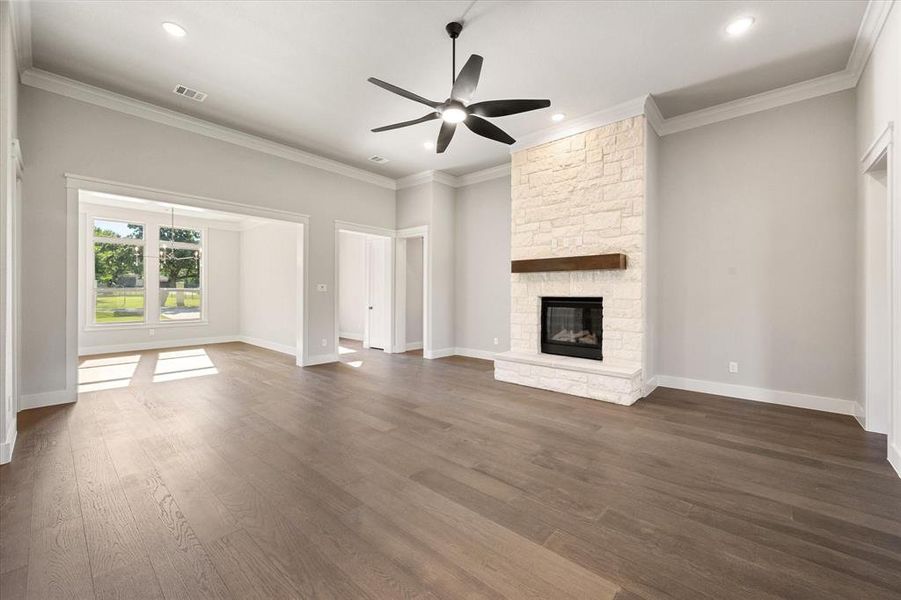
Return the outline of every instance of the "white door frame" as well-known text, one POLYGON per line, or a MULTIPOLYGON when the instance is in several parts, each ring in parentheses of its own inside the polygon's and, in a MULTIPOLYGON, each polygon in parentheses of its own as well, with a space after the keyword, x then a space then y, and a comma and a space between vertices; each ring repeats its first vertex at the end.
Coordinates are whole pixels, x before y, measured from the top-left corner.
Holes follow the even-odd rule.
POLYGON ((861 158, 863 176, 884 158, 886 162, 886 196, 888 217, 886 221, 888 297, 890 312, 890 343, 888 351, 890 358, 890 386, 887 458, 901 476, 901 440, 897 434, 901 429, 901 202, 896 198, 894 153, 893 146, 893 122, 889 121, 861 158))
MULTIPOLYGON (((422 260, 423 266, 423 356, 430 359, 432 353, 431 328, 431 262, 429 258, 429 228, 425 225, 397 230, 396 235, 398 242, 399 254, 401 249, 405 250, 406 240, 410 238, 422 238, 423 252, 422 260)), ((397 288, 396 297, 404 299, 403 314, 405 319, 406 277, 397 277, 397 288)), ((406 352, 405 324, 402 328, 398 326, 398 338, 396 342, 396 352, 406 352), (403 331, 403 337, 399 334, 403 331)), ((405 264, 405 253, 403 263, 405 264)))
POLYGON ((180 204, 298 224, 297 265, 297 290, 298 324, 295 338, 296 364, 301 367, 309 364, 309 343, 305 340, 309 327, 309 304, 306 300, 309 292, 309 215, 274 209, 118 182, 88 176, 66 173, 67 202, 66 267, 66 387, 63 393, 53 393, 53 397, 46 398, 43 405, 77 402, 78 345, 78 247, 79 191, 83 190, 180 204))
POLYGON ((0 209, 0 229, 4 234, 3 244, 0 248, 0 262, 3 279, 0 285, 0 333, 0 397, 0 465, 11 461, 17 436, 17 414, 19 407, 20 383, 21 329, 21 234, 20 228, 22 199, 21 195, 24 167, 19 139, 12 139, 9 148, 3 148, 0 153, 7 162, 3 165, 7 169, 4 177, 0 177, 9 194, 4 205, 0 209))
MULTIPOLYGON (((389 239, 387 261, 388 285, 387 289, 388 297, 388 342, 384 351, 390 353, 395 351, 395 260, 395 245, 393 241, 396 233, 394 230, 344 221, 334 220, 334 295, 334 346, 338 354, 340 343, 340 313, 339 308, 340 282, 340 235, 342 231, 385 238, 389 239)), ((364 340, 367 336, 365 329, 368 325, 364 325, 364 340)), ((364 322, 368 324, 368 314, 364 322)))

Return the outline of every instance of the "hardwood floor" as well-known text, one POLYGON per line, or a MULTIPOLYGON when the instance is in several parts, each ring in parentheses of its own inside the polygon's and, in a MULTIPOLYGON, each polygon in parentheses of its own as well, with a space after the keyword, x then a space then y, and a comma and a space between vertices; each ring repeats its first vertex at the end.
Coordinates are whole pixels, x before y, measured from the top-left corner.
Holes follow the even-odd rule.
POLYGON ((490 362, 458 357, 427 361, 415 354, 386 355, 347 341, 341 364, 298 369, 289 357, 242 344, 223 344, 194 349, 92 357, 81 364, 86 391, 75 405, 22 412, 14 460, 0 469, 0 592, 1 598, 381 598, 802 599, 901 599, 901 482, 885 461, 885 437, 866 433, 849 417, 662 389, 629 408, 495 382, 490 362))

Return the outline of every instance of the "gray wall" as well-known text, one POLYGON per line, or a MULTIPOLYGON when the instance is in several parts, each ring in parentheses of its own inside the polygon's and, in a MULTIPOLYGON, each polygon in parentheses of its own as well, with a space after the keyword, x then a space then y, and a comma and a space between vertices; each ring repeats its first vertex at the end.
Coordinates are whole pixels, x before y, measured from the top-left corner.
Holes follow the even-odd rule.
POLYGON ((395 227, 395 191, 181 130, 25 86, 20 103, 20 131, 28 161, 28 201, 23 214, 23 230, 29 232, 23 241, 24 271, 22 294, 30 299, 23 307, 23 392, 34 393, 61 390, 66 386, 65 294, 59 292, 66 280, 66 194, 64 174, 69 173, 307 214, 311 216, 310 241, 310 281, 313 291, 317 283, 328 283, 329 293, 309 293, 310 328, 306 335, 310 354, 334 354, 334 219, 338 219, 387 228, 395 227))
POLYGON ((644 313, 644 326, 643 363, 645 367, 644 380, 646 384, 658 374, 658 362, 659 352, 658 341, 660 321, 659 316, 660 237, 660 155, 661 139, 652 128, 646 125, 645 166, 645 225, 644 258, 645 275, 643 281, 645 302, 643 307, 644 313))
POLYGON ((857 280, 855 102, 854 91, 846 91, 668 136, 662 138, 660 184, 659 370, 661 374, 854 400, 857 392, 855 286, 857 280), (740 362, 740 373, 730 375, 727 361, 740 362))
POLYGON ((366 261, 365 236, 356 234, 341 230, 339 237, 339 330, 340 336, 351 339, 362 340, 364 331, 365 313, 367 305, 367 286, 365 265, 366 261))
POLYGON ((491 352, 509 351, 510 314, 511 182, 507 176, 456 189, 456 202, 455 329, 456 347, 491 352), (492 342, 496 336, 498 344, 492 342))
POLYGON ((428 258, 431 268, 431 311, 429 317, 431 324, 431 348, 425 349, 445 354, 452 353, 454 346, 454 255, 455 189, 435 181, 416 186, 399 190, 397 194, 397 205, 396 221, 398 229, 427 225, 429 229, 429 245, 428 258))
POLYGON ((441 183, 433 183, 433 193, 432 216, 430 226, 430 240, 431 246, 430 259, 432 266, 431 276, 432 308, 432 321, 431 336, 433 351, 452 351, 455 346, 455 250, 455 189, 441 183))
POLYGON ((405 306, 405 344, 423 344, 423 238, 408 238, 406 244, 405 279, 406 283, 405 306))
POLYGON ((296 257, 299 225, 271 222, 254 226, 240 233, 240 269, 237 278, 240 282, 239 330, 241 335, 251 339, 254 343, 269 344, 296 355, 297 297, 297 262, 296 257))

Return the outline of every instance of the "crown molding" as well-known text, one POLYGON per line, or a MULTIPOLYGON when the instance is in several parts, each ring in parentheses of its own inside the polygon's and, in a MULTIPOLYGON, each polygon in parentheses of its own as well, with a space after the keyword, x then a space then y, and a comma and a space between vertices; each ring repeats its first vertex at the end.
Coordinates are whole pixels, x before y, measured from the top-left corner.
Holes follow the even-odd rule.
POLYGON ((658 136, 663 135, 663 125, 665 120, 657 105, 655 100, 650 93, 646 98, 644 111, 648 123, 658 136))
POLYGON ((557 126, 547 128, 521 137, 517 142, 510 146, 511 153, 528 148, 558 140, 628 118, 645 114, 645 108, 646 94, 605 109, 576 118, 557 126))
POLYGON ((92 104, 180 129, 275 156, 393 190, 397 188, 395 179, 354 167, 295 148, 177 112, 38 69, 29 69, 21 76, 23 84, 92 104))
POLYGON ((435 170, 437 171, 432 171, 432 181, 438 183, 452 187, 457 187, 458 183, 456 177, 445 172, 435 170))
POLYGON ((462 187, 495 179, 505 177, 509 177, 511 172, 511 165, 508 161, 507 163, 466 174, 456 177, 457 183, 456 187, 462 187))
POLYGON ((870 0, 868 4, 860 26, 846 67, 846 71, 855 75, 854 82, 855 87, 863 72, 894 4, 894 0, 870 0))
POLYGON ((405 189, 428 183, 438 183, 455 188, 462 187, 510 175, 511 165, 508 163, 458 176, 454 176, 442 171, 432 170, 416 173, 397 180, 397 190, 405 189))
POLYGON ((400 178, 396 182, 396 190, 405 189, 432 182, 435 180, 434 175, 437 171, 430 170, 413 174, 400 178))
POLYGON ((660 124, 658 133, 663 136, 684 131, 802 101, 852 88, 856 85, 856 79, 854 75, 845 71, 840 71, 835 73, 714 106, 696 111, 664 119, 660 124))
POLYGON ((20 78, 32 65, 31 7, 30 0, 15 0, 3 3, 8 5, 11 24, 13 43, 18 73, 20 78))

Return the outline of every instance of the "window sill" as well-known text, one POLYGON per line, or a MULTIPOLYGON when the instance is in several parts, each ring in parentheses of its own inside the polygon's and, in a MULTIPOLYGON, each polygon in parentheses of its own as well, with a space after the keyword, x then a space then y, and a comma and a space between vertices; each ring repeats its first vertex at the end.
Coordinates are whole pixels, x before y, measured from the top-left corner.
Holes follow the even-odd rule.
POLYGON ((210 325, 208 320, 193 320, 191 321, 181 321, 149 323, 128 323, 97 325, 98 324, 89 324, 84 326, 83 330, 92 332, 107 331, 130 330, 179 328, 183 327, 202 326, 210 325))

